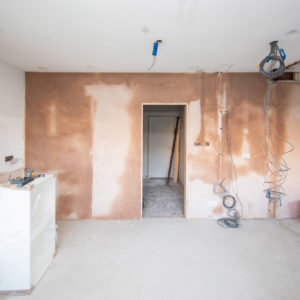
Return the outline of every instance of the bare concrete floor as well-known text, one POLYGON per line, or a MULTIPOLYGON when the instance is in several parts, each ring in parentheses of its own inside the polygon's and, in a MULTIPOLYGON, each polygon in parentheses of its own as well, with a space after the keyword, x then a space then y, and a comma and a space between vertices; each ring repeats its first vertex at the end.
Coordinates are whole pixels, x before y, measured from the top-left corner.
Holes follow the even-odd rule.
POLYGON ((143 217, 184 217, 184 188, 180 183, 176 184, 173 183, 172 178, 167 186, 166 179, 143 179, 143 217))
POLYGON ((274 300, 281 299, 300 300, 300 220, 244 220, 240 229, 223 229, 211 220, 187 220, 183 218, 152 219, 137 221, 69 221, 59 222, 59 244, 56 257, 37 287, 30 296, 11 297, 6 299, 59 300, 71 299, 73 300, 92 299, 169 300, 180 299, 197 300, 201 299, 208 300, 274 300))

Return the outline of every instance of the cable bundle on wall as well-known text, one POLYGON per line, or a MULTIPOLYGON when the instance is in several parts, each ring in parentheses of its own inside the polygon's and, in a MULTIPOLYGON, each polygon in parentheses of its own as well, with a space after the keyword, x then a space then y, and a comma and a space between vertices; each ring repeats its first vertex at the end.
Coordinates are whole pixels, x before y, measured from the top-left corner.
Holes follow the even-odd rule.
POLYGON ((219 177, 218 182, 213 186, 213 190, 215 194, 222 198, 222 202, 223 206, 227 209, 227 217, 222 218, 218 219, 218 224, 225 228, 239 228, 239 220, 242 215, 243 207, 238 195, 237 178, 237 174, 233 159, 231 148, 231 136, 228 124, 228 111, 220 111, 220 139, 219 162, 219 177), (223 120, 223 114, 225 114, 225 129, 226 149, 228 161, 227 170, 227 177, 222 178, 222 168, 224 163, 223 138, 224 131, 223 120), (226 188, 224 182, 227 178, 227 184, 228 188, 226 188), (240 212, 237 206, 239 205, 240 207, 240 212))
POLYGON ((273 130, 271 122, 271 108, 270 110, 271 93, 273 85, 273 79, 277 78, 283 74, 285 69, 284 61, 286 57, 284 50, 279 48, 276 40, 270 43, 270 54, 262 60, 260 64, 260 72, 268 79, 268 87, 264 102, 264 121, 263 144, 263 148, 267 163, 268 172, 264 182, 268 187, 264 191, 269 202, 277 203, 281 206, 282 199, 286 194, 283 185, 287 177, 287 173, 290 169, 288 167, 283 155, 293 151, 294 148, 292 144, 281 136, 275 131, 273 130), (280 152, 277 146, 278 139, 280 140, 289 146, 288 150, 284 152, 280 152))
POLYGON ((264 182, 268 187, 264 191, 269 202, 273 202, 281 204, 281 200, 286 194, 283 185, 286 179, 288 171, 290 170, 283 156, 283 155, 293 151, 294 148, 292 144, 281 136, 275 131, 273 129, 271 123, 271 113, 270 106, 271 92, 273 84, 273 80, 268 80, 268 89, 264 101, 264 131, 263 138, 264 136, 263 147, 264 151, 267 161, 268 172, 264 182), (284 152, 280 152, 275 141, 279 139, 289 146, 288 150, 284 152))
POLYGON ((259 66, 259 69, 262 74, 267 78, 272 79, 270 80, 277 78, 283 74, 285 69, 284 59, 285 60, 286 59, 286 55, 284 51, 284 49, 279 49, 277 40, 270 43, 270 51, 269 55, 264 58, 261 62, 259 66))

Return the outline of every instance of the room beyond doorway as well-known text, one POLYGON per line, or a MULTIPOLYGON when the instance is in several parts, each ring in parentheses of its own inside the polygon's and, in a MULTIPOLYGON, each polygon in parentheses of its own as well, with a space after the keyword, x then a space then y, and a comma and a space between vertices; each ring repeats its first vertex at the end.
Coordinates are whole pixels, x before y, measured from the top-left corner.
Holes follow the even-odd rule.
POLYGON ((183 217, 185 204, 185 112, 185 105, 143 105, 143 198, 143 217, 183 217))

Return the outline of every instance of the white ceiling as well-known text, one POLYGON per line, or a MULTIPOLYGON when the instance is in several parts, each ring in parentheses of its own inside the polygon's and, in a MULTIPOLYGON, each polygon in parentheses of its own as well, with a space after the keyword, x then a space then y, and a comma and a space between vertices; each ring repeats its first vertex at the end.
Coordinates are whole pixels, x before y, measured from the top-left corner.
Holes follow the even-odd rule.
POLYGON ((157 60, 151 72, 189 72, 243 71, 257 72, 256 66, 269 50, 268 42, 279 39, 279 46, 284 48, 287 54, 287 64, 300 60, 300 0, 294 0, 151 0, 0 0, 0 59, 26 71, 89 72, 146 72, 152 61, 152 45, 155 40, 162 39, 163 43, 159 46, 157 60))

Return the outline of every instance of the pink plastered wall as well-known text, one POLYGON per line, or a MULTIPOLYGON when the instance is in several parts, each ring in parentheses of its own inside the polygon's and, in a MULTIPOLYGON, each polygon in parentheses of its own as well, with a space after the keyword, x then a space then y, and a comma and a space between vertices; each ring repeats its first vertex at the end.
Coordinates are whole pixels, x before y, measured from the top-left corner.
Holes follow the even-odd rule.
MULTIPOLYGON (((226 109, 228 113, 233 157, 236 163, 239 193, 243 205, 245 218, 264 218, 270 216, 272 210, 263 192, 266 169, 266 162, 261 148, 263 123, 263 102, 267 87, 266 80, 259 74, 252 73, 216 74, 185 74, 143 73, 139 74, 121 73, 26 73, 26 115, 25 156, 26 166, 41 172, 51 172, 57 175, 57 218, 62 219, 141 219, 142 188, 142 104, 187 104, 186 137, 186 218, 218 218, 224 213, 220 198, 213 193, 212 185, 218 181, 219 171, 218 157, 219 149, 219 109, 226 109), (194 147, 194 141, 209 142, 209 147, 194 147)), ((297 175, 300 171, 299 151, 300 135, 299 130, 300 98, 300 83, 281 82, 274 85, 272 96, 273 122, 280 134, 291 141, 295 147, 294 152, 285 156, 291 168, 286 184, 287 195, 284 199, 281 207, 276 207, 276 216, 281 217, 292 217, 299 216, 299 190, 297 186, 297 175)), ((283 151, 285 146, 280 144, 279 148, 283 151)))

